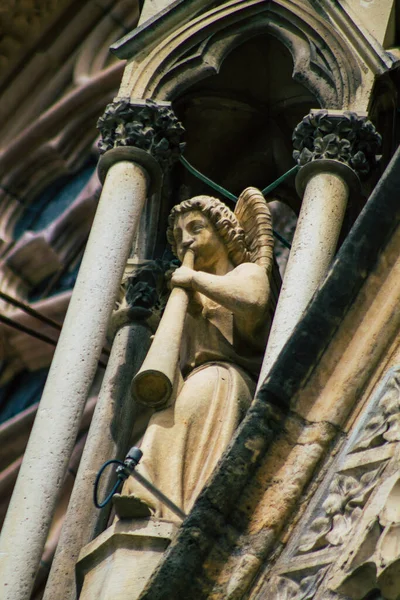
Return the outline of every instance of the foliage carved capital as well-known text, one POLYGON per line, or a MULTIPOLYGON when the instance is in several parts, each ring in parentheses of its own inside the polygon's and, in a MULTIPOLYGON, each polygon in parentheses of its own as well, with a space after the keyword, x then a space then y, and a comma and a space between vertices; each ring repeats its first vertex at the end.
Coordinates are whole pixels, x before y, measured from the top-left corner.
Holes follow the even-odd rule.
POLYGON ((155 332, 167 301, 170 291, 168 284, 171 272, 177 267, 177 261, 157 260, 147 261, 130 272, 125 274, 121 286, 119 297, 112 317, 109 337, 113 338, 117 330, 122 326, 136 322, 145 322, 155 332))
POLYGON ((371 121, 364 116, 360 116, 353 112, 347 111, 337 114, 323 110, 309 113, 295 128, 292 138, 294 148, 293 157, 301 167, 317 159, 332 159, 346 164, 354 170, 361 179, 367 177, 376 163, 376 156, 380 149, 382 140, 371 121))
POLYGON ((170 103, 157 103, 149 99, 132 103, 127 99, 120 99, 109 104, 106 108, 103 116, 98 119, 97 127, 101 133, 102 138, 99 143, 99 149, 101 154, 113 148, 130 146, 146 151, 156 160, 163 170, 169 169, 178 159, 184 147, 182 140, 185 129, 173 112, 170 103))

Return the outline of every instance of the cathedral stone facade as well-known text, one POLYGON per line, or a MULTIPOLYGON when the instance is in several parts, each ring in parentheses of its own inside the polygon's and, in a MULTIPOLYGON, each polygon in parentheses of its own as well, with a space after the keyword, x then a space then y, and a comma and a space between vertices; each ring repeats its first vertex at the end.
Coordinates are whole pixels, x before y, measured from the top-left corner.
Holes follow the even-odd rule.
POLYGON ((400 596, 400 481, 399 202, 400 177, 399 128, 400 5, 394 0, 175 0, 84 0, 39 3, 18 1, 0 11, 2 114, 0 210, 1 285, 0 470, 0 596, 6 600, 100 599, 177 600, 398 600, 400 596), (114 497, 96 509, 92 496, 97 473, 111 459, 119 460, 120 487, 111 464, 96 483, 97 500, 114 497), (131 446, 140 446, 144 455, 136 470, 132 456, 131 446))

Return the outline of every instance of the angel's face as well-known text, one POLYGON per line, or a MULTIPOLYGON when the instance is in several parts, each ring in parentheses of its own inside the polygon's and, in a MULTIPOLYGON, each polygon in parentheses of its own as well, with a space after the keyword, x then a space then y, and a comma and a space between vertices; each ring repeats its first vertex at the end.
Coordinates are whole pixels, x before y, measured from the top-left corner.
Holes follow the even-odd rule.
POLYGON ((209 272, 215 272, 215 267, 220 260, 225 260, 227 256, 227 250, 222 240, 208 219, 199 211, 191 211, 179 215, 176 220, 174 225, 173 232, 176 244, 178 258, 182 261, 186 251, 189 247, 194 253, 195 256, 194 269, 209 272))

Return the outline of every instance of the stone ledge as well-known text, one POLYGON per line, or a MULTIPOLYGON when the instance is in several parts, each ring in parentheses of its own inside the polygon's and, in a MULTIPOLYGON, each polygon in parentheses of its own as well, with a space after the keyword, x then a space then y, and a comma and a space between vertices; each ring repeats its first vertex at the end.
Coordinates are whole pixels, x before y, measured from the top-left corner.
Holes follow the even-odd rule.
POLYGON ((110 598, 114 600, 123 600, 128 597, 133 600, 139 596, 177 530, 177 526, 173 522, 153 519, 139 519, 135 520, 118 520, 102 534, 82 549, 76 566, 78 590, 80 590, 79 599, 84 600, 94 599, 99 600, 106 600, 110 598))

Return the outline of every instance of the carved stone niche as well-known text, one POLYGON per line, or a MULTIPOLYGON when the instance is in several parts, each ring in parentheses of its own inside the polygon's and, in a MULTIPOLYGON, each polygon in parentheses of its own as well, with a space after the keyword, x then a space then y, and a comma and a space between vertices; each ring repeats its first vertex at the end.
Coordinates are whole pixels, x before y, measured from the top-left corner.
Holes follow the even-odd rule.
POLYGON ((272 578, 261 591, 271 600, 397 600, 400 596, 400 471, 398 466, 400 453, 400 366, 390 370, 374 393, 369 404, 354 430, 320 485, 291 541, 274 568, 272 578))
MULTIPOLYGON (((119 93, 121 98, 152 98, 161 101, 171 101, 178 116, 185 126, 187 133, 185 156, 197 169, 236 195, 250 184, 263 189, 293 166, 290 137, 295 126, 313 105, 345 110, 354 105, 363 77, 356 55, 333 25, 310 7, 308 2, 297 2, 252 0, 233 3, 202 3, 201 9, 193 3, 179 4, 159 15, 153 23, 133 31, 112 46, 112 50, 118 57, 129 61, 119 93), (177 19, 178 11, 184 11, 185 20, 177 19)), ((208 192, 198 180, 178 165, 176 180, 188 191, 185 198, 208 192)), ((300 204, 291 178, 278 188, 274 196, 298 211, 300 204)))

